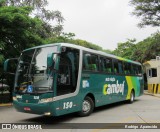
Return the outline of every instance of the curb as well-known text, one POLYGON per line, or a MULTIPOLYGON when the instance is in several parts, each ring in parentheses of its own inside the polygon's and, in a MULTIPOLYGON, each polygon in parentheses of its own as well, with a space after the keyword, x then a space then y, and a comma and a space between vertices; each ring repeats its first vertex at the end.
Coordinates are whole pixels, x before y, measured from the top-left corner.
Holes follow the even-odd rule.
POLYGON ((12 106, 14 104, 10 103, 6 103, 8 104, 0 104, 0 107, 7 106, 12 106))
POLYGON ((156 94, 148 93, 144 92, 145 95, 149 95, 154 96, 160 98, 160 94, 156 94))

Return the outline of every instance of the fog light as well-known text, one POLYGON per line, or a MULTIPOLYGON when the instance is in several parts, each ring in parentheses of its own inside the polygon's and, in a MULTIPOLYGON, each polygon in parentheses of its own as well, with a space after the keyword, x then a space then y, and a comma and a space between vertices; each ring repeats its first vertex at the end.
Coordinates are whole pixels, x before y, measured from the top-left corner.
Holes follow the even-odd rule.
POLYGON ((50 112, 46 112, 45 111, 44 115, 48 116, 52 114, 50 112))

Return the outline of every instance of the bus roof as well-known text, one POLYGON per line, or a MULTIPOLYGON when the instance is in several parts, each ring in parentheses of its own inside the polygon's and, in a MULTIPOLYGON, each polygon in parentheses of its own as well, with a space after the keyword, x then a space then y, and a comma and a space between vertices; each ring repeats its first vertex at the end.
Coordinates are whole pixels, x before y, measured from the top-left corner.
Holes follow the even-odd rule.
POLYGON ((131 63, 138 64, 136 65, 141 65, 141 63, 127 59, 117 56, 110 54, 104 52, 91 49, 81 46, 73 44, 67 43, 54 43, 50 44, 46 44, 38 46, 33 47, 28 49, 26 49, 22 52, 33 49, 46 47, 51 46, 64 46, 72 48, 81 49, 81 50, 86 51, 100 55, 105 56, 116 59, 123 61, 125 61, 131 63))

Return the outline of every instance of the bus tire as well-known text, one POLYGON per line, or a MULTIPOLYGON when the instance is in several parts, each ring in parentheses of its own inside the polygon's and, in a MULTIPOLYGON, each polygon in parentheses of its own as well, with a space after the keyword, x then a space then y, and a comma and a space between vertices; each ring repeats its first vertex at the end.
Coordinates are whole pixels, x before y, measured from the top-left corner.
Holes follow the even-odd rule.
POLYGON ((94 108, 94 103, 92 99, 88 96, 86 96, 83 101, 82 104, 82 109, 79 113, 78 112, 79 116, 84 117, 84 116, 88 116, 93 112, 94 108))
POLYGON ((128 101, 130 104, 134 102, 135 98, 135 95, 133 89, 130 94, 130 99, 128 101))

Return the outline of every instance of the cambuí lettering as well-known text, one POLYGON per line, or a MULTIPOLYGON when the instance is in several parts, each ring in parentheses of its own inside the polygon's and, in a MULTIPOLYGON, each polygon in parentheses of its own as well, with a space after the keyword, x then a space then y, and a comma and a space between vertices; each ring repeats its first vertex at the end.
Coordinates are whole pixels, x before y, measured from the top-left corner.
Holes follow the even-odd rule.
POLYGON ((121 93, 123 96, 124 92, 124 87, 125 81, 122 82, 124 83, 119 83, 117 79, 116 83, 110 84, 105 84, 103 88, 103 94, 105 95, 109 94, 118 93, 116 94, 121 93))

